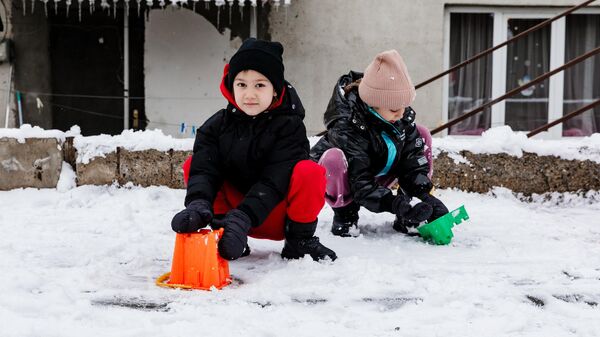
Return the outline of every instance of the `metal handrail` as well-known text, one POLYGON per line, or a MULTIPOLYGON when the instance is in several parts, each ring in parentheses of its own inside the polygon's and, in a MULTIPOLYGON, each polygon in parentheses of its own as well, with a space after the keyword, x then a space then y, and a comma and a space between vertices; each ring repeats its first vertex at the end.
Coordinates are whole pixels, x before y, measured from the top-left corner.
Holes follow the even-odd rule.
POLYGON ((474 109, 430 131, 432 135, 444 130, 470 117, 499 102, 510 96, 536 84, 565 69, 590 57, 600 53, 600 46, 574 59, 555 69, 537 77, 533 80, 508 92, 501 96, 474 109))
POLYGON ((588 110, 595 108, 596 106, 600 106, 600 99, 595 101, 578 109, 567 114, 560 118, 545 125, 539 127, 528 133, 527 136, 529 138, 539 133, 547 130, 552 127, 576 116, 588 110))
POLYGON ((417 89, 426 85, 468 64, 473 62, 478 59, 489 54, 498 49, 507 45, 513 41, 522 37, 532 32, 542 28, 546 26, 554 21, 559 19, 581 8, 586 6, 595 1, 596 0, 589 0, 584 2, 579 5, 573 7, 562 13, 558 15, 548 19, 528 29, 497 45, 479 53, 472 57, 452 67, 445 71, 422 82, 416 85, 415 88, 417 89))

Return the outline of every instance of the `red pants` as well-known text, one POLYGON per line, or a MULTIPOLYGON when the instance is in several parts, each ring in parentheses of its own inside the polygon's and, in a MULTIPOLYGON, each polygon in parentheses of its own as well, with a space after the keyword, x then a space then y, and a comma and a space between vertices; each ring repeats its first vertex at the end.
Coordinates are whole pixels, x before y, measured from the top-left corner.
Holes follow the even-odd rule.
MULTIPOLYGON (((304 160, 297 163, 293 170, 287 195, 271 212, 261 225, 251 228, 249 236, 262 239, 279 240, 284 240, 284 229, 286 217, 296 222, 306 223, 315 221, 325 202, 324 198, 326 185, 325 169, 311 160, 304 160)), ((236 208, 245 196, 226 181, 218 192, 213 204, 214 214, 224 214, 231 209, 236 208)), ((187 185, 191 161, 191 157, 183 164, 184 180, 187 185)))

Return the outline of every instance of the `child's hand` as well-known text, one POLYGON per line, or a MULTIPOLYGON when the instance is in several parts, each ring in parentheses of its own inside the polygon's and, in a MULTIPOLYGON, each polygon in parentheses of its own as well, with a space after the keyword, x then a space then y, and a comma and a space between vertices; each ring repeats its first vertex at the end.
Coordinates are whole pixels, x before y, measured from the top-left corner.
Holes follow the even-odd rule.
POLYGON ((403 194, 399 194, 394 200, 392 204, 392 210, 396 215, 398 220, 408 226, 413 227, 418 226, 422 222, 426 220, 431 216, 433 211, 432 207, 428 204, 423 202, 419 203, 414 206, 411 206, 410 203, 411 198, 408 196, 403 194))
POLYGON ((431 222, 448 213, 449 213, 449 211, 447 207, 443 204, 443 202, 430 194, 427 194, 420 198, 424 203, 426 203, 432 207, 433 211, 432 215, 431 216, 427 222, 431 222))
POLYGON ((219 253, 222 258, 229 260, 235 260, 240 257, 241 257, 247 245, 247 236, 251 226, 251 221, 247 214, 240 210, 236 209, 232 209, 227 213, 223 219, 218 222, 220 226, 224 227, 224 231, 222 237, 219 241, 218 246, 219 253))
POLYGON ((190 233, 195 232, 199 229, 204 227, 209 224, 213 216, 211 204, 207 201, 202 199, 191 201, 187 208, 181 211, 174 216, 171 224, 174 231, 178 233, 190 233))

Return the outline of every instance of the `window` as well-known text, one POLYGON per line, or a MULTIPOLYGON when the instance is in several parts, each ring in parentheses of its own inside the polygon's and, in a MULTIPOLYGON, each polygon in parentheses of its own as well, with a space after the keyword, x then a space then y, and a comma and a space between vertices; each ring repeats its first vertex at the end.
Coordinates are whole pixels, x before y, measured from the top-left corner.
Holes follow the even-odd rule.
MULTIPOLYGON (((449 121, 488 102, 589 51, 600 45, 600 9, 587 9, 588 13, 570 15, 525 36, 494 52, 450 74, 446 79, 447 97, 446 112, 449 121)), ((501 125, 509 125, 514 131, 530 131, 600 98, 600 55, 596 55, 512 96, 501 102, 449 128, 449 135, 479 135, 488 128, 501 125)), ((447 19, 448 25, 446 55, 447 66, 451 67, 538 24, 560 12, 556 10, 532 9, 521 8, 517 9, 504 8, 496 10, 471 8, 453 8, 448 11, 447 19)), ((587 136, 600 130, 600 107, 584 113, 550 129, 544 137, 577 136, 587 136)))
MULTIPOLYGON (((542 75, 550 70, 550 26, 546 26, 511 43, 507 47, 506 92, 518 87, 542 75)), ((548 123, 549 78, 542 82, 532 86, 506 99, 505 112, 505 124, 509 125, 514 131, 526 131, 534 129, 548 123)), ((510 38, 544 21, 543 19, 509 19, 507 35, 510 38)))
MULTIPOLYGON (((600 55, 595 55, 567 69, 564 75, 564 92, 563 111, 567 113, 575 110, 600 98, 600 55)), ((567 17, 566 26, 565 61, 571 60, 600 45, 600 15, 579 15, 567 17)), ((600 106, 593 110, 589 110, 565 122, 563 126, 563 136, 588 136, 595 132, 600 132, 600 106)))
MULTIPOLYGON (((492 78, 492 56, 488 55, 449 74, 448 113, 450 119, 455 118, 491 100, 492 78)), ((450 66, 453 66, 493 46, 493 14, 479 14, 451 13, 450 45, 455 47, 450 48, 450 66)), ((491 126, 491 117, 490 108, 455 125, 450 130, 450 134, 478 135, 491 126)))

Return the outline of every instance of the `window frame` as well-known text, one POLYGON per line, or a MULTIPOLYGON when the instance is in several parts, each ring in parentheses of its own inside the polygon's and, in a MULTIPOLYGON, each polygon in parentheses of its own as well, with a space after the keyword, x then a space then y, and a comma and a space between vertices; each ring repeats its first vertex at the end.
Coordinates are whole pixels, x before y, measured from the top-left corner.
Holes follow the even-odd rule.
MULTIPOLYGON (((508 19, 545 19, 550 18, 566 10, 569 7, 503 7, 481 6, 446 6, 444 14, 444 22, 443 65, 444 69, 449 69, 450 49, 450 21, 451 13, 468 13, 489 14, 493 15, 493 47, 507 40, 508 19)), ((566 16, 551 23, 550 52, 550 71, 564 64, 565 60, 566 26, 566 16)), ((491 99, 494 99, 506 93, 506 81, 507 47, 505 46, 492 53, 492 88, 491 99)), ((548 123, 563 116, 564 86, 564 70, 549 78, 548 123)), ((491 106, 491 127, 495 127, 505 125, 505 100, 491 106)), ((448 111, 449 95, 449 77, 444 75, 442 87, 443 93, 442 119, 444 123, 449 121, 448 111)), ((535 136, 536 138, 547 139, 557 139, 562 138, 563 124, 561 123, 535 136)), ((600 15, 600 7, 585 7, 569 15, 586 14, 593 14, 600 15)), ((479 137, 471 135, 450 135, 451 137, 462 138, 479 137)), ((443 132, 443 136, 448 136, 448 129, 443 132)))

